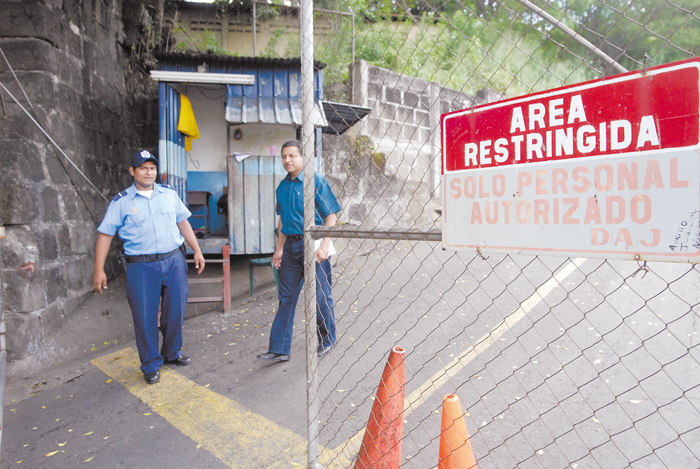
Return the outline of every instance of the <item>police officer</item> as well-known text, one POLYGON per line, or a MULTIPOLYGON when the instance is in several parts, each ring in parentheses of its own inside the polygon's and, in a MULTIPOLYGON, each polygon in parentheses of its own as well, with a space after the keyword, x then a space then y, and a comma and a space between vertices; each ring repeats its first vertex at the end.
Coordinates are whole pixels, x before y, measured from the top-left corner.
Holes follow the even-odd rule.
POLYGON ((107 278, 103 267, 114 235, 118 232, 123 241, 127 264, 126 283, 127 295, 133 318, 137 346, 141 362, 141 369, 148 384, 156 384, 160 378, 159 370, 164 362, 181 366, 190 365, 191 359, 182 354, 182 329, 188 297, 187 266, 181 246, 185 240, 195 252, 194 259, 197 272, 201 273, 205 266, 205 261, 193 231, 187 219, 191 214, 172 187, 154 182, 158 173, 157 160, 150 152, 143 150, 132 155, 129 171, 134 179, 133 185, 113 198, 98 229, 98 237, 95 250, 95 262, 93 286, 98 293, 107 288, 107 278), (158 312, 162 301, 161 330, 163 334, 163 343, 159 352, 158 312))
MULTIPOLYGON (((272 262, 279 272, 279 307, 274 319, 270 335, 268 352, 257 356, 261 360, 287 361, 290 357, 294 315, 297 303, 304 282, 304 251, 303 232, 304 214, 303 191, 303 162, 301 142, 294 140, 283 143, 281 153, 283 165, 288 174, 280 183, 276 191, 277 202, 276 211, 280 216, 278 241, 272 262)), ((337 341, 332 292, 332 277, 329 251, 331 244, 330 238, 325 238, 315 252, 316 262, 317 337, 319 342, 317 354, 320 359, 327 354, 337 341)), ((337 220, 336 213, 342 209, 324 176, 315 173, 315 221, 317 225, 334 226, 337 220)))

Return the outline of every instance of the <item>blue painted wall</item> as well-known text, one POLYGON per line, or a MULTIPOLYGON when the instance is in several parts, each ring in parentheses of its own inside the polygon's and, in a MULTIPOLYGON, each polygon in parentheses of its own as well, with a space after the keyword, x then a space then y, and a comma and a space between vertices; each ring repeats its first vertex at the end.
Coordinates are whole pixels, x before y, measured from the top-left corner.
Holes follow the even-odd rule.
MULTIPOLYGON (((188 171, 188 191, 207 191, 213 194, 210 199, 210 227, 212 235, 228 237, 228 231, 225 222, 225 214, 217 214, 217 202, 223 194, 223 187, 227 185, 227 174, 225 172, 188 171)), ((197 223, 202 219, 194 219, 197 223)), ((192 225, 195 229, 199 227, 192 225)), ((203 214, 203 212, 195 214, 203 214)))

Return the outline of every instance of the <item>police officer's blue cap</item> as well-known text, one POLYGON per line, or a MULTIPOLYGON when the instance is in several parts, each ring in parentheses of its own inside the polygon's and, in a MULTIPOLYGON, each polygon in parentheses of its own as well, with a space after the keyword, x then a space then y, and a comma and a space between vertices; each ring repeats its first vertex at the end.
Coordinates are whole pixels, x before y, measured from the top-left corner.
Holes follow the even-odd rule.
POLYGON ((146 150, 140 150, 132 155, 131 160, 131 167, 136 168, 140 166, 147 161, 151 161, 158 165, 158 160, 156 157, 146 150))

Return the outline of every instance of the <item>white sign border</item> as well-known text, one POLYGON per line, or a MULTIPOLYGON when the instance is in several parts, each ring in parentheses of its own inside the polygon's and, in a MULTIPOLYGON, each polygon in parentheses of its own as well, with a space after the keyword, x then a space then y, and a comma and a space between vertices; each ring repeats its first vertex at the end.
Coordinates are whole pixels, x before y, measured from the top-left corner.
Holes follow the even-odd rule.
MULTIPOLYGON (((455 173, 470 172, 478 177, 481 168, 469 168, 447 172, 446 150, 446 136, 445 127, 449 119, 482 112, 507 106, 512 106, 537 100, 545 99, 565 94, 571 94, 584 90, 605 86, 690 68, 697 68, 699 77, 698 88, 700 94, 700 62, 692 61, 647 71, 644 75, 640 72, 631 72, 615 78, 598 80, 584 84, 569 86, 555 90, 541 92, 451 113, 443 117, 441 124, 442 162, 443 174, 441 175, 443 196, 442 231, 442 246, 444 250, 459 251, 471 251, 479 253, 488 253, 534 255, 548 255, 566 257, 574 257, 584 255, 593 258, 615 259, 644 261, 645 260, 671 262, 700 263, 700 248, 697 252, 647 253, 639 250, 623 252, 595 251, 588 249, 570 249, 553 251, 545 248, 531 248, 520 246, 507 247, 503 246, 498 247, 473 245, 457 246, 447 244, 447 230, 446 221, 448 216, 447 209, 447 177, 455 173)), ((700 159, 700 142, 695 145, 674 148, 668 150, 695 150, 700 159)), ((598 155, 589 158, 627 156, 640 152, 628 152, 605 155, 598 155)), ((698 110, 699 118, 698 126, 700 130, 700 107, 698 110)), ((700 192, 698 198, 698 207, 700 207, 700 192)), ((574 158, 560 161, 570 161, 578 158, 574 158)))

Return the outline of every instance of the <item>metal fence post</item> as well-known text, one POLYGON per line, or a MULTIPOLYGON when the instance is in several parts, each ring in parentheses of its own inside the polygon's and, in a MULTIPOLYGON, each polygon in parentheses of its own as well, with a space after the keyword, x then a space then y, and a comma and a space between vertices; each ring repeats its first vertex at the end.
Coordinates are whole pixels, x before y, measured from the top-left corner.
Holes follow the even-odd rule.
MULTIPOLYGON (((2 445, 2 437, 4 422, 3 417, 5 380, 6 370, 6 355, 5 332, 4 309, 2 285, 2 268, 0 268, 0 452, 2 445)), ((5 230, 4 226, 0 226, 0 240, 5 240, 5 230)))
POLYGON ((302 139, 304 160, 303 177, 305 250, 304 255, 304 267, 305 289, 304 287, 306 354, 307 397, 308 468, 320 468, 318 461, 318 383, 316 370, 318 365, 316 351, 316 274, 314 254, 314 241, 308 229, 315 223, 315 134, 313 118, 315 92, 314 88, 313 41, 313 0, 302 0, 300 17, 301 41, 301 62, 302 122, 302 139))

